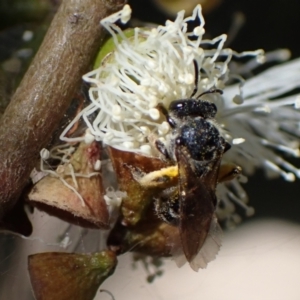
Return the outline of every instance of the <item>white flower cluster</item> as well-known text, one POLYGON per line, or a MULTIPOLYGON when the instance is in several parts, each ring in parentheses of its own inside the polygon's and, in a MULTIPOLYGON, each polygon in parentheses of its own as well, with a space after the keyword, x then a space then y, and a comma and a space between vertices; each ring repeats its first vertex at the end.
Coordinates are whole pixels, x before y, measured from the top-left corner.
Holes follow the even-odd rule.
MULTIPOLYGON (((295 158, 300 158, 300 98, 295 92, 300 86, 300 59, 299 59, 271 68, 245 81, 242 90, 241 103, 232 101, 240 88, 239 84, 225 87, 222 102, 219 106, 217 121, 226 128, 225 137, 232 144, 232 148, 225 154, 223 161, 233 162, 242 167, 244 174, 251 175, 258 167, 264 170, 269 178, 281 176, 288 181, 293 181, 300 176, 299 160, 295 161, 295 158), (298 166, 292 164, 293 160, 298 166)), ((248 217, 254 213, 254 209, 248 206, 248 196, 237 179, 227 183, 218 185, 217 191, 220 201, 217 211, 219 220, 224 220, 228 227, 232 227, 242 219, 235 212, 235 205, 242 207, 248 217)), ((279 59, 283 51, 277 54, 279 59)))
MULTIPOLYGON (((83 76, 84 80, 92 84, 89 93, 91 104, 83 110, 74 122, 81 116, 89 127, 89 137, 92 136, 97 140, 121 150, 132 151, 148 155, 154 155, 148 140, 150 135, 158 137, 164 142, 170 128, 165 119, 157 108, 157 104, 162 104, 167 108, 173 100, 189 98, 195 86, 195 69, 194 62, 196 62, 200 71, 198 81, 197 92, 194 97, 213 88, 224 89, 229 73, 228 65, 233 55, 240 56, 256 56, 260 57, 264 54, 261 50, 238 54, 229 49, 222 49, 226 40, 226 35, 222 35, 212 40, 204 40, 204 22, 200 4, 195 8, 192 17, 184 18, 184 11, 179 12, 175 22, 167 21, 165 25, 150 29, 135 28, 132 37, 126 37, 119 27, 114 24, 117 20, 128 21, 130 14, 130 8, 126 5, 122 11, 106 18, 101 23, 110 33, 114 39, 115 49, 103 62, 100 67, 83 76), (192 21, 198 21, 199 25, 191 32, 188 31, 188 24, 192 21), (90 116, 95 113, 98 115, 91 120, 90 116)), ((73 126, 72 122, 62 134, 62 139, 66 141, 78 141, 78 139, 65 138, 64 134, 73 126)))
POLYGON ((271 68, 264 72, 245 81, 243 88, 243 102, 239 105, 230 100, 237 93, 238 85, 227 86, 224 92, 223 108, 219 110, 217 118, 219 123, 224 124, 228 133, 227 138, 234 144, 232 148, 226 155, 226 159, 233 161, 241 166, 246 174, 251 175, 257 167, 263 168, 269 177, 281 176, 288 181, 294 181, 296 177, 300 178, 300 169, 291 164, 288 160, 288 157, 300 158, 300 95, 295 95, 295 90, 300 87, 300 59, 299 59, 271 68))

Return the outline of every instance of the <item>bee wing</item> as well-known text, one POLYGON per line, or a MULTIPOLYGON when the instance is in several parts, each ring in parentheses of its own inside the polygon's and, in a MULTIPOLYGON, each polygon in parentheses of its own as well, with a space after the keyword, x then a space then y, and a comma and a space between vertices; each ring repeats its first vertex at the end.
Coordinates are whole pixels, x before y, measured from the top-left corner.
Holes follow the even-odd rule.
MULTIPOLYGON (((217 159, 211 162, 209 166, 204 166, 202 171, 200 167, 192 166, 189 158, 185 155, 184 151, 180 146, 176 150, 176 155, 178 164, 179 176, 179 197, 180 207, 179 205, 180 221, 179 228, 182 247, 187 260, 192 265, 194 260, 205 242, 211 227, 214 216, 216 200, 215 190, 217 182, 218 173, 221 159, 217 159)), ((203 263, 200 263, 200 267, 205 267, 203 263)), ((195 263, 195 269, 197 269, 197 263, 195 263)))
MULTIPOLYGON (((189 262, 190 266, 193 270, 197 272, 201 267, 201 269, 206 268, 207 264, 211 261, 215 259, 220 249, 222 242, 222 230, 217 221, 217 217, 213 217, 211 222, 209 231, 207 236, 202 247, 198 253, 193 259, 193 260, 189 262)), ((172 252, 171 252, 173 260, 175 261, 178 267, 182 267, 187 261, 186 257, 181 246, 181 242, 179 234, 170 236, 168 240, 171 245, 172 252)))
POLYGON ((215 259, 218 253, 222 243, 222 230, 220 226, 217 221, 217 217, 213 217, 212 221, 211 222, 209 232, 202 247, 198 253, 195 257, 190 263, 191 268, 197 272, 201 267, 201 269, 206 268, 207 264, 211 261, 215 259))

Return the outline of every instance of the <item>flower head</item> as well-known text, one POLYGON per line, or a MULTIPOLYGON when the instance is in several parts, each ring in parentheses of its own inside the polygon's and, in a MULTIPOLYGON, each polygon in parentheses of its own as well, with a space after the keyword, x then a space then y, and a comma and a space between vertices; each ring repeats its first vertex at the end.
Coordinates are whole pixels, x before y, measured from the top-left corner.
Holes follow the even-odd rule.
MULTIPOLYGON (((175 22, 167 21, 165 25, 150 29, 144 28, 135 28, 132 37, 127 37, 114 23, 118 20, 124 20, 123 14, 128 15, 128 5, 122 11, 104 19, 101 23, 112 35, 115 45, 115 50, 106 57, 98 68, 83 76, 84 80, 92 84, 89 93, 92 103, 82 112, 82 116, 94 138, 121 150, 131 151, 149 155, 155 155, 149 144, 149 135, 154 135, 164 142, 170 129, 168 124, 157 108, 158 103, 168 107, 173 100, 190 98, 197 80, 197 92, 194 97, 213 88, 224 89, 226 82, 230 76, 228 66, 232 56, 260 56, 264 54, 261 50, 239 54, 229 49, 222 49, 226 40, 226 35, 222 35, 212 40, 204 40, 204 21, 201 11, 201 6, 197 5, 191 17, 184 18, 184 11, 179 12, 175 22), (191 32, 187 29, 189 22, 197 20, 199 24, 191 32), (199 69, 199 78, 194 78, 198 74, 195 70, 194 61, 199 69), (97 117, 90 120, 89 116, 97 112, 97 117)), ((62 136, 63 140, 68 141, 72 140, 62 136)), ((216 94, 213 98, 220 98, 216 94)))
MULTIPOLYGON (((295 95, 295 90, 299 88, 300 72, 300 60, 299 59, 271 68, 245 81, 242 88, 241 102, 232 101, 240 88, 239 84, 226 86, 219 108, 217 119, 226 129, 225 135, 227 140, 232 143, 232 148, 224 155, 224 160, 235 163, 241 166, 245 175, 252 175, 257 168, 263 169, 269 179, 280 176, 290 182, 300 177, 300 169, 291 162, 300 157, 299 143, 300 131, 300 118, 299 95, 295 95)), ((245 209, 246 215, 251 216, 255 210, 247 205, 248 197, 240 183, 245 181, 245 177, 218 186, 218 193, 221 205, 218 206, 217 212, 219 219, 224 220, 229 228, 242 220, 235 212, 235 203, 245 209)), ((284 50, 276 54, 279 59, 283 53, 284 57, 286 53, 284 50)))
POLYGON ((244 170, 247 174, 253 173, 254 169, 258 167, 263 168, 270 177, 277 176, 281 176, 288 181, 294 181, 296 177, 300 178, 300 170, 288 162, 287 156, 300 158, 300 145, 299 141, 300 133, 300 104, 299 97, 292 93, 295 89, 300 87, 299 79, 300 63, 299 59, 272 68, 247 80, 243 87, 243 103, 237 105, 231 100, 238 87, 234 85, 226 87, 224 95, 223 108, 219 114, 219 120, 222 124, 226 124, 226 128, 234 145, 231 151, 227 153, 227 158, 243 166, 244 170))

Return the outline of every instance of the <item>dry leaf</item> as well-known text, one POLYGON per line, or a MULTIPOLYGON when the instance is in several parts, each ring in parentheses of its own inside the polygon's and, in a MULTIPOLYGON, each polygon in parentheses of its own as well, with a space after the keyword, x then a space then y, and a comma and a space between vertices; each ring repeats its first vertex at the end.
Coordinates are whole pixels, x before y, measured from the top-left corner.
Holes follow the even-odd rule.
POLYGON ((90 144, 81 143, 76 151, 72 156, 69 163, 59 167, 59 168, 65 171, 60 173, 60 176, 81 195, 84 201, 84 206, 78 195, 65 185, 59 177, 47 176, 38 182, 33 188, 28 197, 31 204, 51 214, 75 224, 86 227, 106 229, 109 225, 109 215, 105 201, 103 197, 104 190, 100 173, 89 178, 81 177, 76 177, 78 188, 76 188, 71 176, 66 174, 70 173, 69 164, 71 164, 76 173, 87 174, 95 172, 94 167, 97 160, 100 160, 101 150, 99 144, 94 142, 90 144))

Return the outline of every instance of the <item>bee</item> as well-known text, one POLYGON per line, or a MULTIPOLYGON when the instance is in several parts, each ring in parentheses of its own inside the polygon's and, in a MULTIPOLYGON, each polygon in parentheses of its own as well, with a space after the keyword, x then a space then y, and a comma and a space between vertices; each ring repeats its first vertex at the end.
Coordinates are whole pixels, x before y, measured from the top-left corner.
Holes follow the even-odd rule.
MULTIPOLYGON (((158 149, 166 158, 176 162, 178 166, 178 188, 170 188, 165 190, 157 197, 155 197, 155 209, 159 217, 164 221, 175 226, 179 227, 180 238, 183 252, 188 262, 193 262, 203 245, 206 239, 213 222, 215 222, 214 215, 216 209, 217 201, 215 192, 218 180, 219 169, 223 154, 230 148, 230 144, 223 138, 214 122, 214 118, 217 111, 215 104, 201 99, 190 99, 175 100, 170 105, 168 111, 161 107, 161 109, 172 130, 169 141, 168 148, 157 139, 156 144, 158 149)), ((208 93, 218 92, 218 90, 213 90, 208 93)))
MULTIPOLYGON (((205 267, 208 261, 213 259, 220 247, 220 240, 217 235, 222 232, 215 217, 215 212, 217 204, 216 189, 217 183, 237 176, 241 171, 240 167, 224 165, 220 172, 221 161, 224 153, 232 147, 223 137, 214 119, 217 112, 216 104, 200 98, 206 94, 223 92, 217 88, 204 92, 197 98, 192 98, 197 92, 198 79, 197 66, 195 62, 196 76, 195 89, 189 98, 172 101, 167 109, 163 106, 158 106, 171 128, 171 133, 165 145, 159 140, 155 140, 155 145, 166 161, 170 161, 177 165, 178 171, 178 186, 167 188, 154 197, 156 214, 163 221, 179 228, 180 241, 185 258, 195 270, 205 267), (210 234, 210 253, 196 258, 210 234)), ((164 170, 164 179, 168 172, 164 170)))
POLYGON ((147 253, 170 255, 174 257, 179 266, 186 260, 196 272, 200 268, 205 268, 208 262, 214 259, 221 245, 220 235, 222 231, 214 214, 217 206, 216 187, 218 182, 234 179, 242 170, 238 167, 221 163, 224 153, 230 149, 231 145, 225 140, 215 120, 217 109, 215 104, 202 98, 205 94, 222 93, 219 89, 212 89, 205 92, 196 97, 198 82, 198 68, 195 61, 195 89, 189 98, 172 101, 167 109, 161 104, 158 108, 164 116, 171 129, 165 144, 157 138, 149 142, 158 150, 161 156, 161 160, 142 157, 136 155, 122 154, 123 159, 115 159, 121 155, 112 149, 111 157, 116 170, 122 175, 120 180, 121 186, 127 193, 127 198, 123 200, 121 220, 112 232, 108 242, 109 246, 118 247, 120 254, 129 249, 143 250, 147 253), (140 206, 146 207, 150 200, 153 204, 155 216, 152 209, 145 214, 140 212, 140 206), (131 160, 127 156, 132 156, 131 160))

